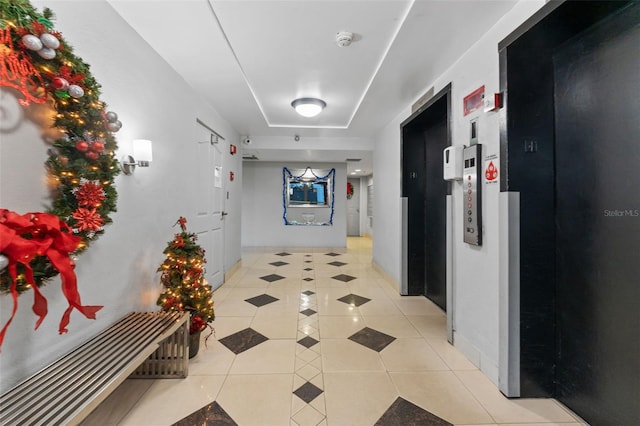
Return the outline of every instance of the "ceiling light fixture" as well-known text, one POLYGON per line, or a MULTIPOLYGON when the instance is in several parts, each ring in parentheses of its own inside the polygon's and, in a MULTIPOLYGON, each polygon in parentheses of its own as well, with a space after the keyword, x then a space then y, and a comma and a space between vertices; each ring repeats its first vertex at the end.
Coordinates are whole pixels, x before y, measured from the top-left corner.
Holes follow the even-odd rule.
POLYGON ((323 100, 315 98, 299 98, 293 101, 291 105, 296 111, 300 115, 304 117, 313 117, 317 115, 325 108, 327 104, 323 100))

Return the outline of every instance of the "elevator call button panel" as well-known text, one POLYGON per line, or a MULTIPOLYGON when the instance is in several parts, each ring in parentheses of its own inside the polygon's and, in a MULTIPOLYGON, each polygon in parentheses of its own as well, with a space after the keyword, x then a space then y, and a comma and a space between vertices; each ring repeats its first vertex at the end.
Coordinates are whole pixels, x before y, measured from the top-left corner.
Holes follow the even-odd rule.
POLYGON ((463 222, 464 236, 464 242, 474 245, 482 245, 481 187, 481 166, 482 144, 476 144, 464 149, 463 154, 463 174, 464 218, 463 222))

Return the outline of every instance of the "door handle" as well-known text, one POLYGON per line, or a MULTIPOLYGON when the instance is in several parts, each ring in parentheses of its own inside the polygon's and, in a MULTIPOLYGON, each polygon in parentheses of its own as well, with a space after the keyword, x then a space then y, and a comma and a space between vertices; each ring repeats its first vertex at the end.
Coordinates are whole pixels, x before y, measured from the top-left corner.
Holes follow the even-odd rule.
POLYGON ((223 211, 222 213, 221 211, 221 217, 227 216, 229 213, 223 211))

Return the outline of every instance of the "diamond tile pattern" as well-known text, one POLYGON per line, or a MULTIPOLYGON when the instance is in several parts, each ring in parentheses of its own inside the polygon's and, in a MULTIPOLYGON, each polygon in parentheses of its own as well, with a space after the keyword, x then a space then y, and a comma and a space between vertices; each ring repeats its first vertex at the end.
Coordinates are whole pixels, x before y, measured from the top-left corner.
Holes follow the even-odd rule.
POLYGON ((269 263, 270 265, 278 267, 281 266, 288 265, 289 263, 281 261, 275 261, 277 262, 273 262, 269 263))
POLYGON ((305 260, 304 263, 311 263, 313 262, 309 260, 305 260))
POLYGON ((172 426, 182 426, 205 425, 228 426, 237 426, 237 424, 215 400, 214 402, 196 411, 188 416, 173 424, 172 426))
POLYGON ((304 271, 311 271, 314 269, 309 267, 308 268, 304 268, 304 271))
POLYGON ((345 296, 338 299, 337 300, 357 307, 362 305, 370 301, 371 299, 357 295, 353 294, 350 294, 345 296))
POLYGON ((319 341, 309 336, 307 336, 303 338, 296 342, 307 348, 309 348, 313 346, 318 343, 319 343, 319 341))
POLYGON ((348 264, 343 262, 338 261, 334 261, 329 263, 328 264, 328 265, 337 266, 335 267, 340 267, 348 264))
POLYGON ((452 426, 452 424, 408 401, 399 396, 375 424, 375 426, 395 426, 399 425, 408 426, 452 426))
POLYGON ((260 277, 263 280, 270 282, 274 282, 285 278, 285 277, 275 274, 272 274, 260 277))
POLYGON ((318 396, 323 393, 323 390, 319 388, 310 382, 306 382, 305 384, 301 386, 296 390, 293 393, 308 404, 312 401, 318 396))
POLYGON ((346 274, 345 274, 341 274, 333 277, 332 278, 339 281, 348 282, 353 280, 357 278, 346 274))
POLYGON ((218 340, 223 345, 237 355, 262 343, 270 339, 250 328, 245 329, 218 340))
POLYGON ((204 425, 355 425, 448 426, 452 424, 494 424, 497 415, 503 424, 527 423, 540 425, 577 424, 574 417, 554 401, 538 399, 533 407, 503 398, 495 386, 444 338, 430 332, 439 329, 444 337, 444 322, 440 310, 424 297, 412 296, 400 298, 380 288, 386 284, 382 276, 371 268, 371 241, 366 239, 348 239, 348 245, 363 244, 356 249, 351 246, 338 263, 339 252, 306 252, 262 252, 251 250, 243 256, 242 272, 232 277, 215 299, 218 317, 215 324, 219 339, 200 346, 200 355, 191 363, 189 380, 154 385, 150 392, 135 380, 121 391, 115 404, 109 402, 98 416, 99 407, 88 424, 104 424, 107 417, 112 424, 171 424, 178 426, 204 425), (348 261, 359 276, 335 275, 334 267, 348 261), (491 404, 480 403, 487 392, 492 393, 491 404), (286 271, 287 277, 265 271, 265 267, 275 271, 286 271), (275 269, 276 264, 283 266, 287 255, 287 267, 275 269), (171 402, 167 403, 167 392, 172 393, 171 402), (143 393, 144 403, 135 402, 143 393), (422 338, 423 331, 428 331, 429 337, 422 338))
POLYGON ((368 327, 365 328, 350 336, 349 339, 377 352, 381 351, 394 341, 396 338, 368 327))
POLYGON ((274 302, 279 300, 279 299, 267 294, 264 294, 257 296, 247 299, 245 299, 245 301, 252 304, 257 307, 260 307, 274 302))

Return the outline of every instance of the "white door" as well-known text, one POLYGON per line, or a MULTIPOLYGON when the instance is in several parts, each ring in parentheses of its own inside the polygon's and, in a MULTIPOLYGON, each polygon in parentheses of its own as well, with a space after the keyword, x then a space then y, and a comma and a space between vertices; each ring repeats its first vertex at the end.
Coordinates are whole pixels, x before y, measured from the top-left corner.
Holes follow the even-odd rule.
POLYGON ((360 236, 360 179, 348 179, 348 182, 352 184, 354 189, 353 196, 349 199, 347 199, 347 236, 360 236))
POLYGON ((197 140, 195 146, 195 157, 194 162, 197 172, 197 179, 194 183, 197 187, 195 202, 195 215, 188 229, 197 234, 199 243, 205 249, 206 265, 206 279, 214 290, 224 282, 223 258, 224 236, 224 217, 223 213, 224 203, 224 180, 222 163, 223 157, 220 145, 223 142, 216 142, 216 136, 208 129, 197 122, 197 140))

